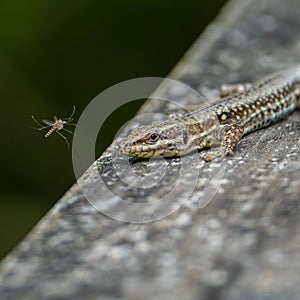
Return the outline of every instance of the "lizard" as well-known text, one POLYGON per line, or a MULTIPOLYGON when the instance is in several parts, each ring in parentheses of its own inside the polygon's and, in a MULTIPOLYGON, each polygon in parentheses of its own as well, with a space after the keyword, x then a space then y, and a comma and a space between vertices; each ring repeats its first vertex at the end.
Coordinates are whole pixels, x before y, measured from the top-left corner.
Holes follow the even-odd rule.
POLYGON ((182 115, 176 115, 165 121, 161 121, 151 125, 142 126, 132 130, 129 135, 120 142, 119 148, 122 153, 132 157, 142 158, 161 157, 173 157, 185 155, 193 151, 197 150, 205 161, 209 161, 227 156, 233 154, 234 149, 245 135, 261 128, 266 127, 284 118, 297 108, 300 108, 300 66, 296 66, 276 72, 259 80, 252 85, 238 85, 237 89, 231 86, 232 92, 208 106, 182 115))

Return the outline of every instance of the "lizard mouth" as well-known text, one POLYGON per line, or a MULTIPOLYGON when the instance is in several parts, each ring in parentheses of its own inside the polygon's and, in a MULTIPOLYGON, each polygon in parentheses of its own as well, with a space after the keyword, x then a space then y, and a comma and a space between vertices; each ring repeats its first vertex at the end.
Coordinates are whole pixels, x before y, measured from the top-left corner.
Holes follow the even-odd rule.
MULTIPOLYGON (((131 157, 146 158, 164 156, 168 156, 170 155, 166 155, 166 149, 160 146, 154 145, 146 145, 148 146, 142 145, 134 144, 127 142, 123 141, 119 144, 119 148, 120 152, 126 155, 131 157)), ((175 154, 171 155, 172 156, 175 154)))

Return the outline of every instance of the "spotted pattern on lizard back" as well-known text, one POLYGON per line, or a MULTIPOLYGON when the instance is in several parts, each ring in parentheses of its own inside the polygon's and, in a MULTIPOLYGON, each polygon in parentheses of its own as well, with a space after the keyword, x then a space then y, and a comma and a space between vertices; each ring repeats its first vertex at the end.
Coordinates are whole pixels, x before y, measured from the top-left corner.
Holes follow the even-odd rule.
POLYGON ((244 135, 259 129, 270 125, 282 119, 289 114, 299 106, 300 98, 300 67, 294 67, 273 74, 260 80, 243 92, 234 94, 220 99, 210 106, 181 116, 147 126, 143 126, 133 130, 119 145, 120 151, 125 154, 130 156, 144 158, 163 156, 168 157, 185 155, 194 150, 201 151, 203 157, 206 161, 232 154, 234 149, 244 135), (217 149, 211 151, 212 146, 217 146, 217 149))

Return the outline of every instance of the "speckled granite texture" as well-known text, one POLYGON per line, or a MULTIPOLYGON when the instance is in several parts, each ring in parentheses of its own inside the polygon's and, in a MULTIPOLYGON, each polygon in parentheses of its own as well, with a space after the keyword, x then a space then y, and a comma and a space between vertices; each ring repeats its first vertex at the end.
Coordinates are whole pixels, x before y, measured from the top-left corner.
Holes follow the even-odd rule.
MULTIPOLYGON (((224 299, 265 299, 300 299, 300 214, 299 205, 300 183, 300 151, 299 147, 300 127, 300 112, 296 112, 284 121, 245 137, 233 156, 222 162, 201 163, 190 158, 190 164, 201 173, 194 193, 181 208, 161 221, 143 224, 122 223, 102 215, 85 200, 77 185, 73 186, 18 247, 2 261, 0 269, 0 299, 224 299), (211 188, 218 187, 215 197, 203 208, 199 208, 199 201, 209 177, 211 188), (210 173, 222 168, 226 171, 222 177, 210 177, 210 173)), ((229 3, 214 23, 210 25, 170 75, 206 95, 214 94, 219 85, 225 82, 251 82, 265 74, 300 61, 300 2, 293 0, 234 0, 229 3)), ((159 188, 127 191, 112 169, 112 153, 110 148, 81 179, 86 186, 93 188, 92 170, 98 171, 114 193, 124 195, 131 201, 150 202, 158 196, 159 188)), ((161 186, 168 186, 176 176, 175 170, 181 160, 171 159, 167 161, 168 173, 162 180, 161 186)), ((172 112, 172 107, 168 104, 151 101, 142 108, 143 112, 172 112)), ((133 168, 141 172, 150 165, 157 168, 160 161, 134 163, 133 168)), ((196 104, 191 99, 178 95, 178 101, 182 104, 196 104)), ((176 91, 165 90, 161 93, 171 93, 176 96, 176 91)), ((105 187, 103 186, 103 200, 107 201, 105 187)), ((187 173, 184 178, 189 181, 187 173)))

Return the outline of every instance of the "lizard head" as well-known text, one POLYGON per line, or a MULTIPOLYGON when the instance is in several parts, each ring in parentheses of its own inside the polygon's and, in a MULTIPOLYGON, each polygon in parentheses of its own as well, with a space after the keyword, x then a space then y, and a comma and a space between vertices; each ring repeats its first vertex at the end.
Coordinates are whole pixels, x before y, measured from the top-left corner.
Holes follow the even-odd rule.
POLYGON ((133 129, 129 135, 118 145, 121 152, 129 156, 141 158, 159 157, 160 156, 167 157, 180 156, 190 152, 193 150, 206 147, 207 142, 203 139, 199 140, 199 133, 203 131, 199 124, 189 126, 177 121, 167 121, 158 123, 155 125, 144 126, 133 129))

